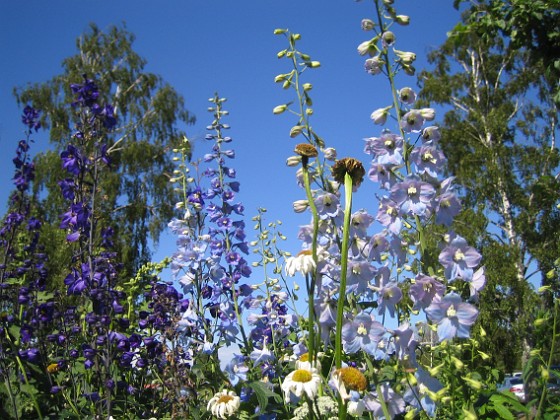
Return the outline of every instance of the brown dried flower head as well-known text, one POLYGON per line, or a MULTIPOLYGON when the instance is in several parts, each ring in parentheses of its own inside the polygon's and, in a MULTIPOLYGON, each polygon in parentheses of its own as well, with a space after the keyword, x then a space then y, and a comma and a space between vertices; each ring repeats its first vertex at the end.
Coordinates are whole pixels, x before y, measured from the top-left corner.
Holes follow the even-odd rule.
POLYGON ((352 180, 352 185, 355 187, 359 187, 362 182, 365 175, 365 170, 361 162, 356 159, 352 158, 344 158, 339 160, 333 165, 332 169, 332 173, 335 180, 337 182, 340 184, 344 184, 345 175, 348 173, 352 180))
POLYGON ((308 143, 302 143, 297 145, 296 146, 294 152, 300 156, 309 158, 316 157, 318 156, 318 152, 315 146, 312 145, 308 143))

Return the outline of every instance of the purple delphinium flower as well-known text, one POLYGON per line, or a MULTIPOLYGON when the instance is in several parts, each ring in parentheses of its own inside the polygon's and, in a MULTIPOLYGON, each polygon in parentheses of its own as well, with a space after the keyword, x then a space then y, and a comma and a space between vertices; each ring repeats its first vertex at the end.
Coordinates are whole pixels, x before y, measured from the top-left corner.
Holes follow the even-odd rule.
POLYGON ((376 348, 377 343, 382 337, 386 331, 385 327, 380 323, 370 314, 362 312, 354 317, 354 319, 345 323, 342 328, 342 338, 344 351, 348 353, 355 353, 360 350, 364 350, 367 354, 373 354, 376 348))
POLYGON ((403 296, 401 290, 395 281, 392 281, 387 284, 382 286, 378 289, 378 314, 383 315, 387 309, 391 317, 394 317, 396 308, 396 304, 400 302, 403 296))
POLYGON ((99 91, 97 86, 94 80, 90 79, 89 80, 84 73, 83 78, 83 84, 71 84, 70 87, 72 91, 76 96, 76 100, 71 104, 74 106, 80 106, 91 107, 96 103, 99 96, 99 91))
POLYGON ((398 180, 392 170, 394 165, 387 164, 383 164, 378 162, 372 161, 371 166, 368 172, 368 176, 371 181, 375 182, 380 184, 380 188, 387 190, 389 190, 398 180))
POLYGON ((40 118, 40 112, 29 105, 26 105, 23 111, 22 120, 23 124, 27 126, 31 132, 31 130, 37 131, 41 127, 40 118))
POLYGON ((408 133, 413 132, 419 132, 424 124, 424 119, 422 115, 419 110, 412 110, 404 114, 402 118, 401 117, 400 125, 404 132, 408 133))
POLYGON ((446 161, 446 159, 442 151, 437 148, 433 145, 424 144, 419 147, 414 148, 409 156, 411 160, 416 166, 418 174, 426 174, 435 179, 441 172, 446 161))
POLYGON ((374 220, 373 216, 369 215, 366 210, 361 209, 351 215, 350 230, 350 237, 354 237, 365 238, 367 235, 367 230, 374 220))
POLYGON ((410 175, 403 181, 394 185, 391 189, 390 198, 400 206, 400 213, 415 216, 429 216, 431 209, 431 201, 436 192, 432 185, 423 181, 416 175, 410 175))
POLYGON ((466 240, 460 236, 456 235, 451 241, 442 251, 439 256, 439 262, 444 266, 446 278, 451 281, 460 278, 466 281, 471 281, 473 274, 473 268, 479 265, 482 257, 475 248, 468 246, 466 240))
POLYGON ((403 138, 397 135, 390 133, 383 133, 379 138, 375 137, 366 139, 365 153, 373 155, 375 162, 384 165, 392 165, 394 166, 402 164, 403 160, 402 154, 403 146, 403 138))
POLYGON ((383 407, 379 401, 381 397, 385 402, 391 418, 394 418, 405 410, 405 402, 401 395, 395 392, 388 383, 381 383, 380 387, 382 395, 378 395, 377 392, 370 392, 365 395, 363 399, 366 409, 372 412, 375 418, 383 418, 384 414, 383 407))
POLYGON ((438 325, 437 332, 440 341, 451 339, 455 337, 464 338, 468 338, 470 333, 470 328, 474 323, 478 315, 478 310, 472 305, 463 301, 458 294, 451 292, 443 297, 440 302, 433 302, 425 311, 430 321, 434 322, 438 325))
POLYGON ((347 277, 347 292, 352 291, 358 294, 364 292, 375 275, 377 270, 366 260, 348 260, 347 277))
POLYGON ((339 200, 337 196, 331 193, 324 193, 317 196, 314 201, 316 206, 318 215, 322 219, 332 218, 338 216, 340 209, 339 204, 339 200))
POLYGON ((399 234, 402 227, 402 220, 399 214, 399 205, 394 201, 388 197, 383 196, 380 201, 380 205, 376 216, 376 220, 380 222, 389 232, 395 235, 399 234))
POLYGON ((419 367, 415 373, 417 381, 416 385, 410 386, 409 384, 403 396, 405 402, 418 409, 422 410, 431 418, 435 416, 436 404, 429 395, 433 395, 444 387, 442 385, 437 379, 433 377, 425 370, 419 367))
POLYGON ((420 273, 416 275, 414 283, 410 286, 409 293, 414 302, 413 308, 416 309, 425 308, 429 306, 434 302, 440 301, 444 294, 446 289, 445 285, 429 276, 420 273))

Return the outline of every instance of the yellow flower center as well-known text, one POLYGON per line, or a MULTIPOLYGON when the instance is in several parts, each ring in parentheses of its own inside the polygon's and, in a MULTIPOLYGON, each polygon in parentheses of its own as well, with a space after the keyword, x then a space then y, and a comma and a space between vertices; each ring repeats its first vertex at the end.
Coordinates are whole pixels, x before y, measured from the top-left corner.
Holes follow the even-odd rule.
POLYGON ((305 353, 303 354, 299 357, 299 361, 304 362, 310 361, 309 360, 309 353, 305 353))
POLYGON ((430 283, 425 283, 423 287, 424 291, 426 292, 430 292, 432 289, 433 285, 430 283))
POLYGON ((338 374, 340 378, 346 387, 351 390, 360 391, 364 391, 367 387, 367 380, 363 374, 357 369, 353 367, 345 367, 338 370, 338 374))
POLYGON ((412 186, 411 185, 408 189, 408 194, 410 195, 414 195, 418 192, 417 191, 416 187, 412 186))
POLYGON ((455 252, 454 256, 454 260, 457 262, 463 260, 465 256, 463 252, 459 249, 455 252))
POLYGON ((294 372, 294 374, 292 378, 293 381, 298 382, 304 383, 309 382, 312 380, 312 375, 310 371, 303 369, 299 369, 294 372))
POLYGON ((456 309, 455 309, 454 305, 452 305, 448 308, 447 313, 447 317, 455 317, 457 313, 456 309))
POLYGON ((234 399, 232 396, 228 395, 223 395, 218 399, 217 404, 226 404, 233 400, 234 399))
POLYGON ((47 366, 47 371, 50 373, 56 373, 59 369, 59 365, 57 363, 53 363, 47 366))
POLYGON ((357 333, 360 335, 365 335, 367 334, 367 330, 364 325, 365 324, 361 323, 357 330, 357 333))

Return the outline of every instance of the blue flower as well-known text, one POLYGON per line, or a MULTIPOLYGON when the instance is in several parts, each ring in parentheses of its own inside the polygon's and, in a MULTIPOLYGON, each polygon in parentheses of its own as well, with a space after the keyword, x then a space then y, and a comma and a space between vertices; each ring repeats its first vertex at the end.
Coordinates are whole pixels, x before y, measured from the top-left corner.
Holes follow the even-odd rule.
POLYGON ((433 302, 425 311, 431 321, 438 325, 437 332, 440 341, 451 339, 455 337, 464 338, 468 338, 470 334, 470 328, 474 323, 478 315, 478 310, 472 305, 462 301, 461 297, 457 294, 452 292, 443 297, 440 302, 433 302))

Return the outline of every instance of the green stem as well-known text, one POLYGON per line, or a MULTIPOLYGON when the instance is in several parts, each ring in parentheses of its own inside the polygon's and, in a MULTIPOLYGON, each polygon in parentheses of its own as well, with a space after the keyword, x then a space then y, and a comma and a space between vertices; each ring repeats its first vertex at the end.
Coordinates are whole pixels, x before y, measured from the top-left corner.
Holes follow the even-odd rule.
MULTIPOLYGON (((349 237, 352 203, 352 189, 353 183, 350 175, 347 172, 344 179, 345 197, 345 209, 343 229, 343 235, 341 257, 341 271, 339 295, 337 310, 336 329, 335 334, 335 368, 340 370, 342 363, 342 325, 346 295, 347 270, 348 260, 349 237)), ((339 396, 339 419, 346 420, 346 412, 347 408, 345 403, 339 396)))
POLYGON ((380 402, 385 418, 388 419, 392 418, 391 416, 385 400, 384 400, 380 383, 377 383, 376 388, 379 402, 380 402))
POLYGON ((302 163, 304 187, 305 187, 307 198, 312 215, 313 221, 312 255, 315 267, 310 279, 307 283, 308 301, 309 316, 308 323, 308 350, 309 360, 312 365, 315 361, 315 322, 314 301, 315 287, 318 273, 317 240, 319 225, 319 219, 317 209, 315 205, 311 190, 308 167, 307 164, 307 158, 304 157, 302 163))
POLYGON ((341 256, 341 273, 336 325, 335 348, 335 368, 340 370, 342 362, 342 335, 341 333, 345 299, 346 291, 347 273, 350 223, 351 218, 352 196, 352 177, 346 172, 344 181, 345 193, 345 209, 343 231, 343 236, 341 256))
MULTIPOLYGON (((553 311, 554 310, 553 326, 552 331, 553 333, 549 355, 546 368, 549 369, 552 364, 553 356, 555 353, 555 345, 557 334, 556 334, 558 315, 558 311, 559 307, 558 306, 559 300, 555 299, 553 311)), ((542 390, 541 389, 541 394, 535 418, 539 418, 544 402, 546 394, 547 394, 546 389, 547 384, 545 383, 542 390)))

